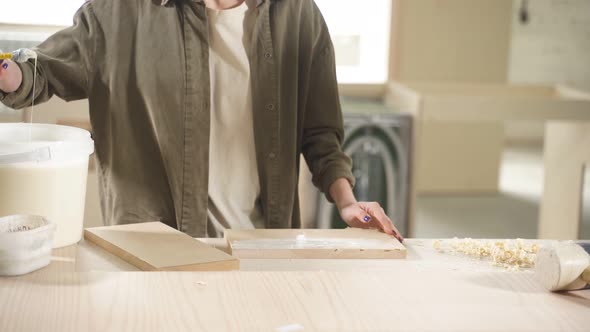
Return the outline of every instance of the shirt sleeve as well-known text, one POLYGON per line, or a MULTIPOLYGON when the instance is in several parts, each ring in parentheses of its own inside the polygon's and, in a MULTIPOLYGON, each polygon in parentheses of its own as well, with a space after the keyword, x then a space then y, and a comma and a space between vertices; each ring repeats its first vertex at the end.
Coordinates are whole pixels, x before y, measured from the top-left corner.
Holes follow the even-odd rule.
POLYGON ((33 50, 37 53, 37 61, 35 85, 35 96, 33 96, 33 86, 35 67, 35 60, 31 59, 26 62, 18 64, 23 74, 23 80, 20 87, 14 92, 10 93, 0 92, 0 101, 7 106, 17 109, 29 106, 34 98, 36 104, 46 101, 55 95, 67 101, 88 98, 89 77, 92 73, 93 55, 95 51, 95 43, 98 32, 98 25, 92 11, 91 2, 86 2, 78 11, 74 17, 73 25, 54 34, 33 50))
POLYGON ((314 16, 317 21, 317 39, 312 51, 312 62, 311 66, 308 96, 304 123, 302 143, 302 153, 312 173, 312 181, 326 196, 329 201, 334 202, 329 193, 330 186, 338 179, 345 177, 353 187, 355 182, 351 169, 352 161, 342 150, 341 146, 344 134, 342 116, 337 82, 334 50, 326 24, 317 7, 313 4, 314 16))

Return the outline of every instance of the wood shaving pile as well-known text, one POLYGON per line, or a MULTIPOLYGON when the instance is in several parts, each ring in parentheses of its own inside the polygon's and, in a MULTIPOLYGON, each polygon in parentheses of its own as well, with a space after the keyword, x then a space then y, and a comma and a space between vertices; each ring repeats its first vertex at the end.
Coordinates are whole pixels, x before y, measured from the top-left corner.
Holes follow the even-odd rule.
MULTIPOLYGON (((496 241, 476 240, 469 238, 462 239, 454 238, 449 242, 449 251, 453 253, 459 253, 471 257, 482 259, 491 259, 492 265, 504 268, 511 271, 518 271, 522 268, 533 268, 538 248, 538 244, 527 242, 521 239, 496 241)), ((437 251, 441 252, 445 251, 443 244, 440 240, 433 241, 433 246, 437 251)))

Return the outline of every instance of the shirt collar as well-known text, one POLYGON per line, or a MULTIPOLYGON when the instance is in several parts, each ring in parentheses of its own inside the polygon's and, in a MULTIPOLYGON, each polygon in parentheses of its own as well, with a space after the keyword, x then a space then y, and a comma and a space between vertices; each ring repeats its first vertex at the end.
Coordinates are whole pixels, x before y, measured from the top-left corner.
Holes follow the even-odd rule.
MULTIPOLYGON (((256 6, 257 7, 261 5, 265 0, 246 0, 247 4, 250 6, 252 5, 250 4, 255 4, 256 6)), ((173 2, 175 0, 161 0, 160 6, 165 6, 173 2)), ((205 0, 192 0, 190 1, 199 2, 201 3, 205 0)))

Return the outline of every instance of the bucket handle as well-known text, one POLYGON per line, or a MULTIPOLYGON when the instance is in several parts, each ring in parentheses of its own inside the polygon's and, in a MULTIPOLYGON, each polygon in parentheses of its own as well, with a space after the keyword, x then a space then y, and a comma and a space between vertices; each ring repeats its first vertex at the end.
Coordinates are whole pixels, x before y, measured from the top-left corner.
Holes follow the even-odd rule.
POLYGON ((51 160, 51 154, 50 147, 43 147, 27 152, 3 155, 0 155, 0 164, 20 163, 25 162, 42 162, 46 161, 51 160))

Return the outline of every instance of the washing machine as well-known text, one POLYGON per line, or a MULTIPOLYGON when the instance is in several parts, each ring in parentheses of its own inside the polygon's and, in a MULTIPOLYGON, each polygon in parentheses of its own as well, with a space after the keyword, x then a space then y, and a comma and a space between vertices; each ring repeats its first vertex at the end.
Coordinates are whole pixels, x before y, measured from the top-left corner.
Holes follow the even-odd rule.
MULTIPOLYGON (((412 119, 410 115, 399 112, 383 104, 381 100, 354 98, 343 98, 342 103, 345 137, 342 147, 345 153, 351 157, 353 162, 353 173, 356 179, 356 184, 354 192, 358 201, 374 201, 379 202, 386 212, 395 223, 402 235, 407 235, 408 230, 410 202, 410 187, 412 179, 411 163, 412 157, 412 119)), ((300 183, 300 191, 302 210, 302 223, 305 228, 343 228, 348 227, 341 219, 335 205, 328 202, 324 195, 316 189, 310 187, 309 180, 310 174, 304 174, 300 183)))

